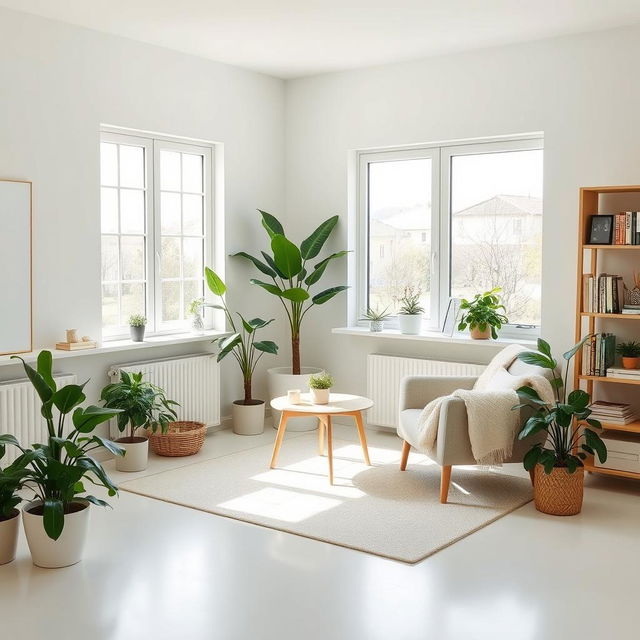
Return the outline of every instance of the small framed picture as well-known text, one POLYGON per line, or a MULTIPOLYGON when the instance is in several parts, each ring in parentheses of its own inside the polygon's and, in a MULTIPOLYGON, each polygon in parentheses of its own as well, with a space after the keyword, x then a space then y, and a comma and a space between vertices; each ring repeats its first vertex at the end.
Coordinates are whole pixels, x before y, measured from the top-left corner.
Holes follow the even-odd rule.
POLYGON ((442 328, 442 333, 451 337, 455 331, 457 319, 460 309, 461 299, 451 297, 449 301, 445 317, 442 328))
POLYGON ((590 229, 588 243, 591 244, 600 244, 607 245, 612 244, 613 240, 614 215, 592 215, 590 219, 590 229))

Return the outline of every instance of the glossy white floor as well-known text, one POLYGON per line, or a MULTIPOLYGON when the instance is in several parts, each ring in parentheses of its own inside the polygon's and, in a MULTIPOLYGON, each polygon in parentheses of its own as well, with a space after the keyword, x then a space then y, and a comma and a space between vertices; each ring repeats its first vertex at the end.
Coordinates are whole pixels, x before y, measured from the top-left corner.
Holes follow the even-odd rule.
MULTIPOLYGON (((93 509, 91 531, 84 561, 73 567, 57 570, 38 569, 31 564, 25 541, 21 538, 16 562, 0 567, 0 637, 27 640, 56 639, 129 640, 163 639, 282 640, 475 639, 546 640, 606 637, 620 639, 637 637, 638 621, 635 604, 640 574, 640 485, 629 482, 589 477, 583 514, 570 518, 554 518, 537 513, 531 503, 413 567, 404 564, 122 492, 112 511, 93 509)), ((211 457, 266 443, 275 436, 269 428, 263 436, 244 438, 225 431, 210 435, 202 456, 211 457)), ((154 459, 147 474, 194 460, 154 459)), ((388 434, 370 435, 378 442, 399 447, 396 437, 388 434)), ((337 426, 341 437, 355 436, 354 430, 337 426)), ((115 474, 120 480, 136 474, 115 474)))

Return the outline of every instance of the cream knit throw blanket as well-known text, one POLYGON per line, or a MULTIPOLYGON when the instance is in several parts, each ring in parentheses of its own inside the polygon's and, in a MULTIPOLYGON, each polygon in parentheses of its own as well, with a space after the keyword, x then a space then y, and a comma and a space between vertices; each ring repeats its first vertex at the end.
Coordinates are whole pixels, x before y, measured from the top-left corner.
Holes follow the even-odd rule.
POLYGON ((553 402, 554 398, 551 385, 545 377, 538 375, 517 377, 510 374, 507 370, 519 354, 527 349, 519 345, 510 345, 495 356, 475 383, 473 390, 456 390, 449 396, 438 398, 429 403, 422 412, 418 421, 418 443, 410 443, 435 458, 441 404, 447 398, 461 398, 466 406, 470 442, 473 455, 478 464, 485 465, 499 464, 510 457, 517 432, 520 426, 520 413, 511 409, 518 403, 518 396, 515 390, 524 385, 532 386, 545 402, 553 402))

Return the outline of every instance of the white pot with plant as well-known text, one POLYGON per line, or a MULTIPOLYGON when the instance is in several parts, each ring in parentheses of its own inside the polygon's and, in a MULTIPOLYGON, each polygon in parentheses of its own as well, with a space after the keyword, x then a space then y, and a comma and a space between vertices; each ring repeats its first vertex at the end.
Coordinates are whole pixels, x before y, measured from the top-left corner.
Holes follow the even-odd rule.
POLYGON ((277 354, 278 346, 272 341, 265 340, 256 341, 257 331, 269 325, 274 319, 264 320, 257 318, 246 320, 240 313, 236 313, 240 322, 232 316, 226 304, 224 296, 228 288, 215 272, 206 266, 205 274, 208 287, 212 293, 220 298, 221 305, 212 305, 224 311, 228 324, 232 331, 232 335, 222 338, 216 338, 212 341, 218 343, 219 350, 217 361, 221 361, 230 354, 234 356, 239 365, 243 377, 244 393, 244 399, 236 400, 232 403, 232 417, 234 433, 241 435, 258 435, 264 431, 265 401, 252 397, 252 378, 260 358, 266 353, 271 354, 277 354))
POLYGON ((119 431, 128 435, 116 439, 117 444, 124 450, 124 456, 116 458, 116 467, 118 471, 130 472, 141 471, 147 468, 149 443, 146 433, 148 429, 154 433, 159 429, 166 434, 169 423, 177 418, 174 406, 178 406, 177 402, 167 399, 163 390, 147 381, 143 381, 143 373, 130 373, 120 370, 120 381, 103 387, 101 395, 105 408, 118 410, 116 423, 119 431), (144 435, 137 435, 139 431, 144 435))
MULTIPOLYGON (((26 473, 25 469, 18 464, 5 467, 0 466, 0 565, 13 561, 16 551, 20 518, 20 512, 17 507, 22 500, 18 492, 22 487, 22 481, 26 473)), ((0 437, 0 462, 4 456, 7 445, 20 446, 15 436, 3 433, 0 437)))
POLYGON ((201 335, 204 331, 204 322, 202 314, 202 310, 204 305, 204 299, 201 297, 192 299, 188 306, 188 313, 191 319, 191 329, 194 334, 201 335))
POLYGON ((334 384, 334 378, 328 373, 324 371, 311 376, 309 382, 309 386, 312 403, 321 405, 329 403, 330 395, 330 390, 334 384))
POLYGON ((468 327, 470 331, 470 338, 477 340, 498 339, 498 331, 504 324, 508 323, 508 318, 501 312, 506 310, 499 297, 500 288, 495 288, 484 293, 476 294, 471 301, 462 298, 460 309, 463 313, 458 326, 458 331, 463 331, 468 327))
POLYGON ((398 300, 399 304, 398 319, 401 333, 408 335, 417 335, 421 331, 424 309, 420 304, 420 290, 415 290, 411 287, 405 287, 403 295, 398 300))
MULTIPOLYGON (((335 216, 325 221, 307 238, 298 247, 286 237, 281 223, 271 214, 259 210, 262 217, 262 224, 270 238, 271 254, 262 251, 263 261, 244 252, 233 254, 251 261, 260 272, 270 278, 272 282, 264 282, 255 278, 250 281, 278 298, 285 309, 290 329, 292 356, 292 367, 276 367, 267 371, 270 399, 285 395, 288 390, 308 387, 310 375, 321 372, 321 368, 301 367, 300 347, 301 327, 306 314, 314 307, 324 304, 349 287, 342 285, 330 287, 313 295, 310 290, 322 277, 331 262, 346 255, 346 250, 335 252, 312 265, 310 261, 317 257, 337 224, 339 217, 335 216)), ((317 428, 316 420, 312 418, 292 418, 288 423, 290 430, 305 431, 317 428)), ((274 411, 274 428, 279 422, 279 412, 274 411)))
POLYGON ((132 314, 129 318, 130 334, 132 342, 143 342, 144 338, 147 321, 146 317, 141 314, 132 314))
POLYGON ((382 332, 384 327, 384 322, 390 315, 386 307, 383 311, 379 311, 368 307, 363 319, 369 321, 369 326, 370 332, 382 332))
POLYGON ((26 536, 34 564, 48 569, 72 565, 81 560, 87 531, 90 505, 108 506, 106 502, 86 493, 83 480, 105 488, 110 496, 117 495, 117 488, 111 481, 100 463, 91 456, 92 451, 104 448, 117 456, 123 455, 123 450, 114 443, 93 433, 96 427, 119 414, 118 410, 93 406, 79 407, 87 399, 83 392, 84 385, 70 384, 58 389, 52 374, 52 357, 50 351, 42 351, 38 356, 36 370, 22 360, 24 368, 42 403, 41 414, 46 422, 48 437, 44 443, 33 444, 31 448, 18 447, 22 453, 11 466, 24 471, 22 484, 35 493, 36 499, 26 505, 22 512, 26 536), (67 429, 65 423, 68 414, 72 414, 72 427, 67 429))

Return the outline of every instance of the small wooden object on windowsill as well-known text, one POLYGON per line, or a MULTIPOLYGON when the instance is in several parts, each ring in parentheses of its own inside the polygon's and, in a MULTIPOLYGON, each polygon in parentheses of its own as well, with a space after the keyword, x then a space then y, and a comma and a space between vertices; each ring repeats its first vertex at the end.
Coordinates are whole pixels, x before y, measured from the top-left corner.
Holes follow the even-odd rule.
POLYGON ((80 350, 93 349, 97 347, 97 342, 92 340, 89 336, 83 336, 81 340, 77 339, 77 334, 75 329, 71 330, 67 330, 67 342, 56 342, 56 349, 59 350, 71 351, 80 350))

